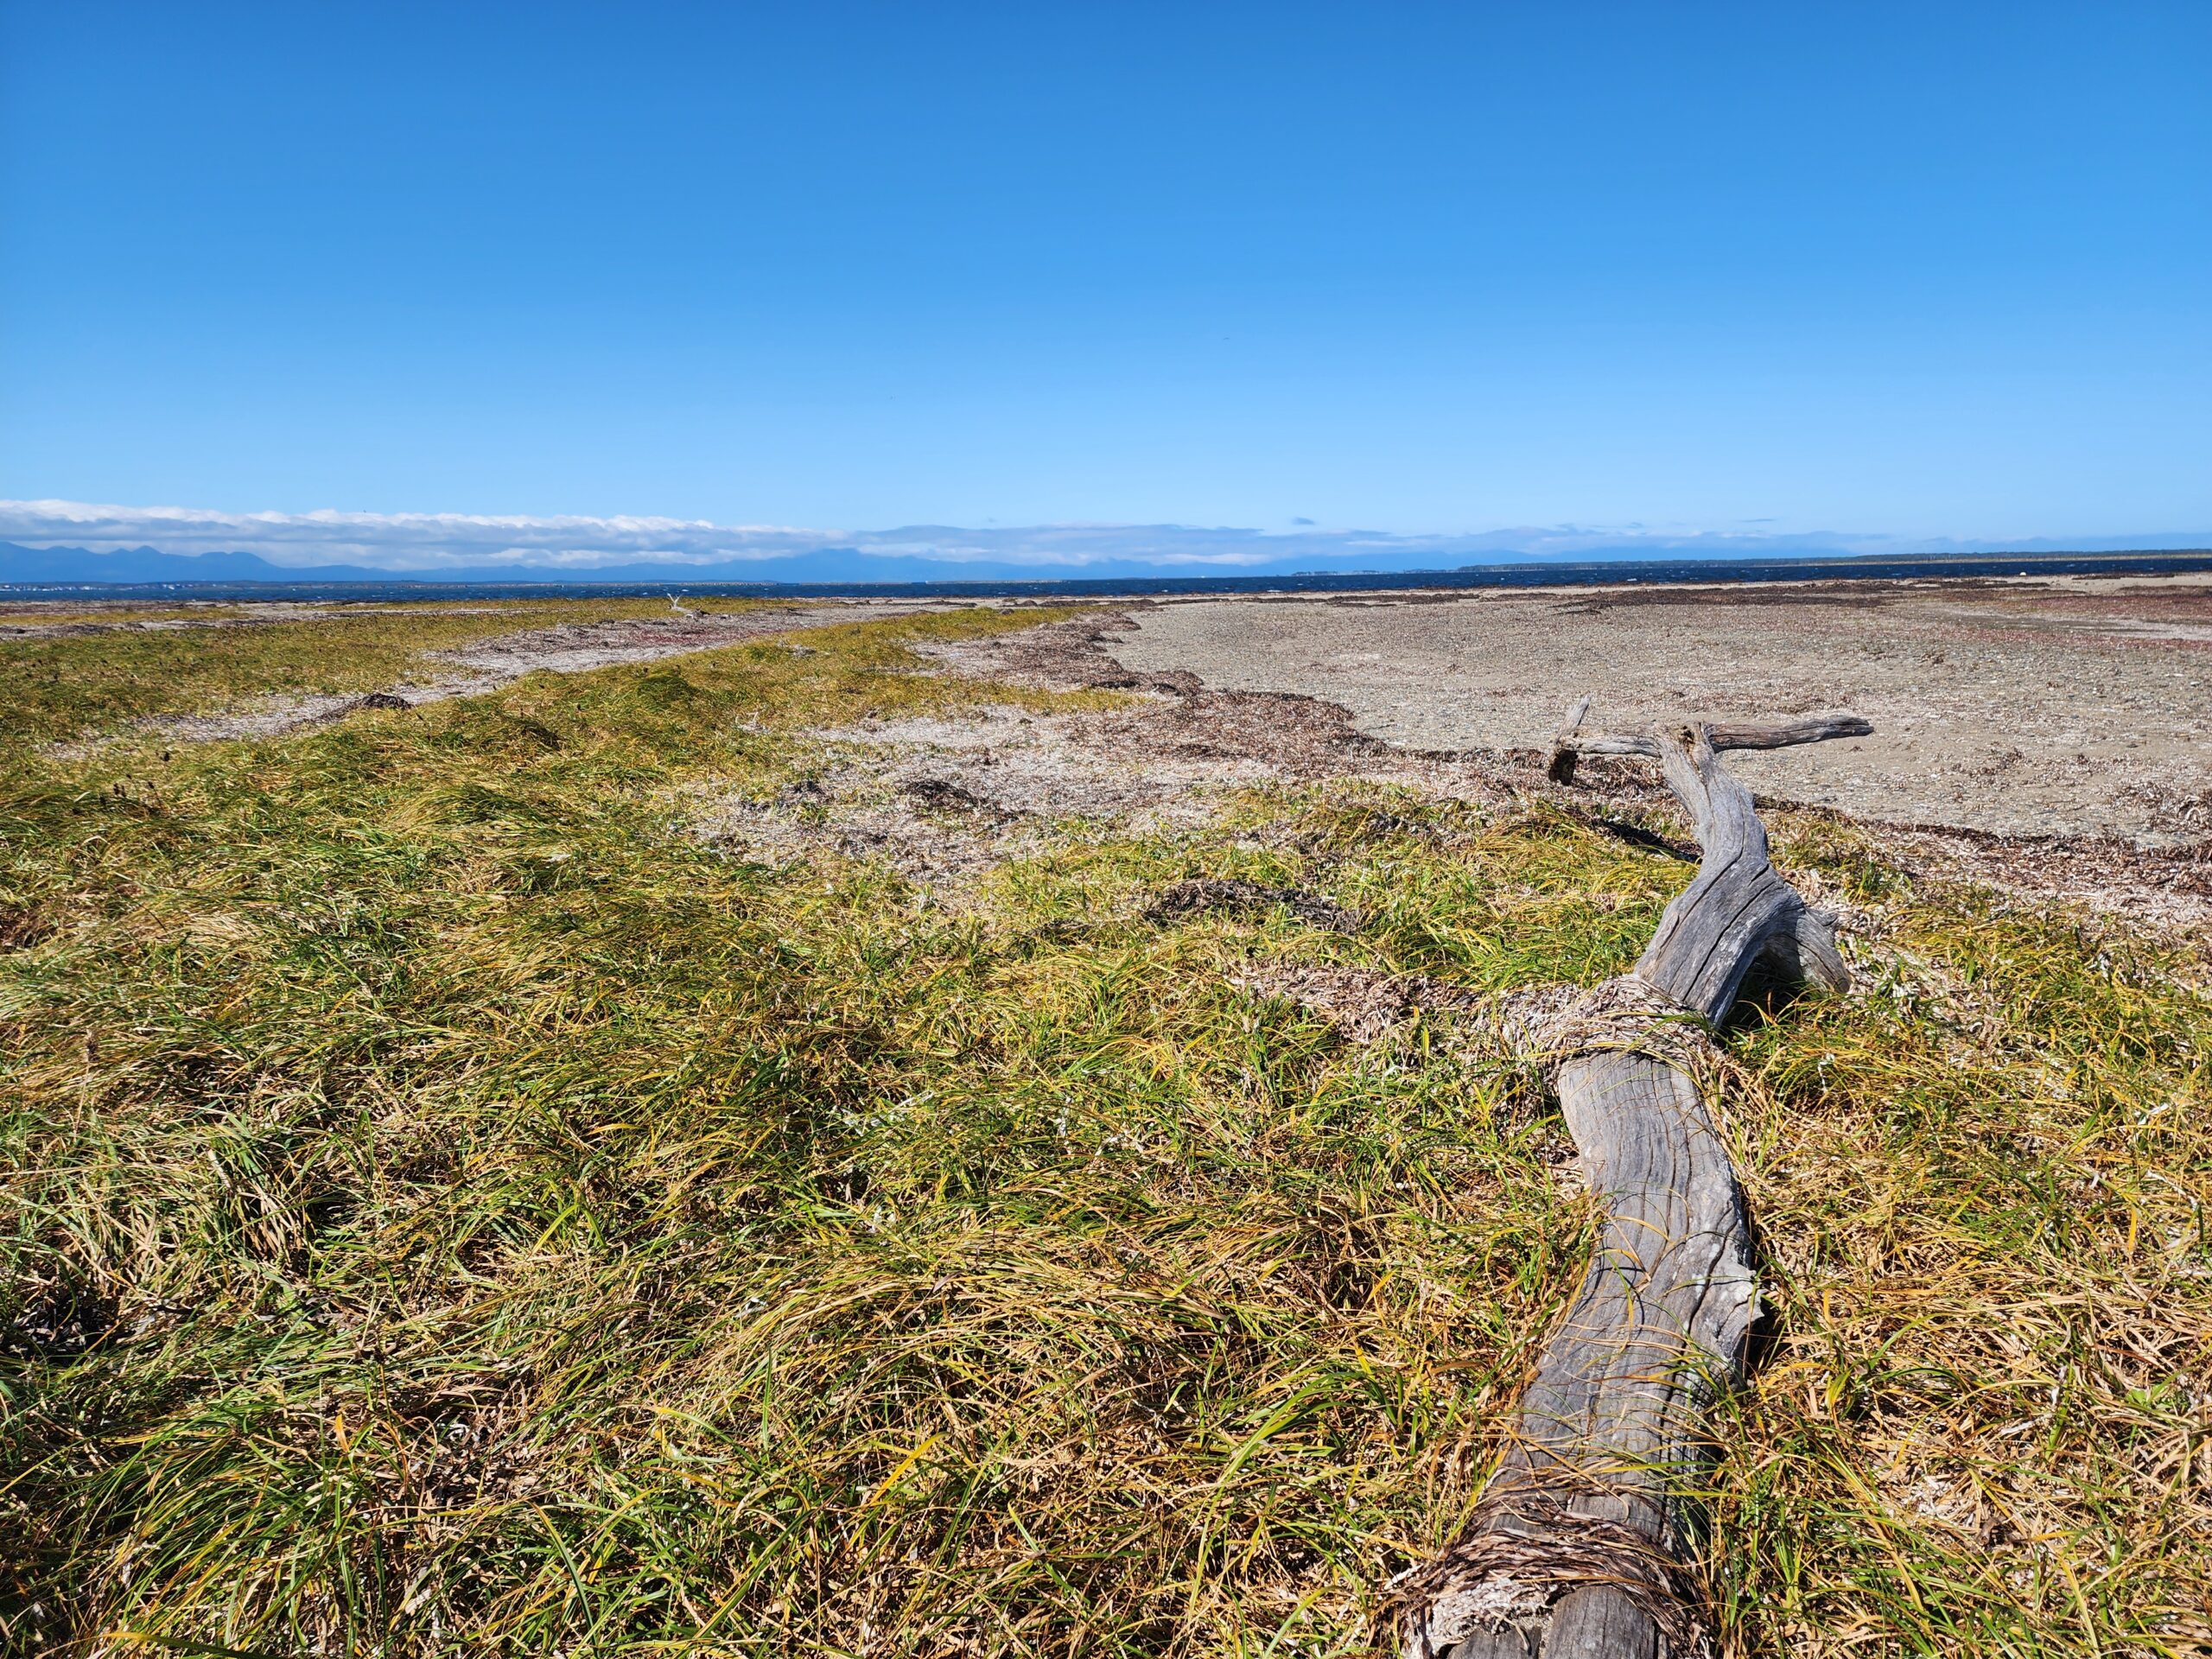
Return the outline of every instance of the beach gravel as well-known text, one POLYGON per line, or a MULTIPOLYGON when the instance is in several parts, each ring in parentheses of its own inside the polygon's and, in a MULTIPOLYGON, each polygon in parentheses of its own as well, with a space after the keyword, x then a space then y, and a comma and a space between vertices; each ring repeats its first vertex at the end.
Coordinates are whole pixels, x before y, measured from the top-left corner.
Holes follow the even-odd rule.
POLYGON ((1582 588, 1185 601, 1144 608, 1111 650, 1133 675, 1193 674, 1210 688, 1305 695, 1343 705, 1360 732, 1408 748, 1506 751, 1547 746, 1574 698, 1593 693, 1591 730, 1638 729, 1686 715, 1752 718, 1847 710, 1874 722, 1871 737, 1731 760, 1758 791, 1884 821, 1958 826, 2007 835, 2118 835, 2159 845, 2204 842, 2212 830, 2212 575, 1582 588))

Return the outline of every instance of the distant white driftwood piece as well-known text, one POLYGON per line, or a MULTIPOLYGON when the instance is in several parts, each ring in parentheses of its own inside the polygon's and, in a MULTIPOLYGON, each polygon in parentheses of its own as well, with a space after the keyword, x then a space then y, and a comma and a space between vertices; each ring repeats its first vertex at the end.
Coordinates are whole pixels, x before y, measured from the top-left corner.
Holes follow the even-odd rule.
POLYGON ((1548 1342, 1521 1406, 1516 1433, 1462 1538, 1399 1581, 1393 1615, 1411 1659, 1642 1659, 1700 1653, 1709 1645, 1702 1591, 1688 1565, 1681 1487, 1708 1452, 1700 1420, 1713 1398, 1739 1383, 1758 1295, 1742 1193, 1695 1075, 1705 1029, 1728 1013, 1749 970, 1763 958, 1784 975, 1840 990, 1848 982, 1830 922, 1777 874, 1750 793, 1718 761, 1721 748, 1766 748, 1870 732, 1868 722, 1845 715, 1759 726, 1688 726, 1649 734, 1581 738, 1588 698, 1573 709, 1554 749, 1553 775, 1571 777, 1577 753, 1652 755, 1694 820, 1703 854, 1696 879, 1667 909, 1633 972, 1589 994, 1554 1027, 1555 1088, 1589 1186, 1607 1208, 1605 1232, 1571 1307, 1548 1342))

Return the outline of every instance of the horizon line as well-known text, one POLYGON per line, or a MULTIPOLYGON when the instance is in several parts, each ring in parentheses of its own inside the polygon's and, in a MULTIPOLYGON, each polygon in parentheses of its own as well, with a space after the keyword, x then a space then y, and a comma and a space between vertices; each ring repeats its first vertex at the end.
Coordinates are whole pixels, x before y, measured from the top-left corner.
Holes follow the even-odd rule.
POLYGON ((569 581, 640 567, 760 569, 839 563, 1034 574, 1039 581, 1091 572, 1258 574, 1351 563, 1372 569, 1459 569, 1474 563, 1657 559, 1831 559, 2181 552, 2212 547, 2212 530, 1974 537, 1773 527, 1771 519, 1719 525, 1650 524, 1518 525, 1465 531, 1397 531, 1295 523, 1281 528, 1071 520, 1026 525, 907 524, 871 531, 641 516, 354 512, 327 508, 301 513, 98 505, 50 499, 0 500, 0 540, 26 552, 75 556, 88 567, 114 557, 249 557, 279 571, 361 567, 381 579, 467 579, 470 571, 529 570, 569 581))

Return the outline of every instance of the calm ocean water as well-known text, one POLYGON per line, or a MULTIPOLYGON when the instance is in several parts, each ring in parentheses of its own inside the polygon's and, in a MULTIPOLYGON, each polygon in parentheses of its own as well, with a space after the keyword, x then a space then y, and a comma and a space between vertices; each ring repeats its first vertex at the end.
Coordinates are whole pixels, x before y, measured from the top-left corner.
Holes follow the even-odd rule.
POLYGON ((0 594, 16 599, 168 599, 353 601, 512 598, 652 596, 674 591, 696 595, 929 598, 1096 597, 1182 594, 1334 593, 1623 583, 1746 582, 2212 571, 2212 550, 2139 554, 1749 561, 1685 561, 1514 563, 1430 571, 1320 573, 1280 575, 865 583, 475 582, 412 581, 283 583, 0 583, 0 594))

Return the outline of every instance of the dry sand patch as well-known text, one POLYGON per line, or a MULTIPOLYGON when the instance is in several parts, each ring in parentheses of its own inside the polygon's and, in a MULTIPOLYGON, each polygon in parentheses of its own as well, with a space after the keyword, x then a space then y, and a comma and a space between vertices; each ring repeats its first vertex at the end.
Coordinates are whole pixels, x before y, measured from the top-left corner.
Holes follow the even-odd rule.
POLYGON ((1179 601, 1145 608, 1111 652, 1135 676, 1192 673, 1211 687, 1313 696, 1343 705, 1360 732, 1413 749, 1510 751, 1544 745, 1576 695, 1594 693, 1598 725, 1635 728, 1687 714, 1750 717, 1847 709, 1874 721, 1872 737, 1732 760, 1761 792, 1874 818, 2011 834, 2116 835, 2171 845, 2202 842, 2212 826, 2212 575, 2190 575, 1609 588, 1179 601))
POLYGON ((247 707, 161 721, 148 729, 188 742, 276 736, 335 720, 363 707, 413 705, 486 693, 535 671, 572 673, 708 651, 770 634, 901 615, 940 607, 849 599, 785 608, 572 621, 521 630, 427 655, 426 662, 449 671, 403 681, 365 698, 355 695, 310 694, 266 698, 247 707))
MULTIPOLYGON (((1405 748, 1362 729, 1344 707, 1300 692, 1211 690, 1188 665, 1163 666, 1138 650, 1148 628, 1179 607, 1141 602, 1036 628, 925 648, 952 671, 991 680, 1060 689, 1104 687, 1128 692, 1130 705, 1110 714, 1028 718, 1013 709, 986 709, 969 717, 870 725, 832 734, 858 744, 852 781, 900 788, 918 779, 942 779, 1009 816, 949 822, 902 807, 889 819, 867 818, 868 785, 847 791, 838 806, 810 798, 804 825, 793 821, 787 803, 735 806, 721 819, 723 830, 767 840, 786 854, 840 838, 848 854, 887 855, 918 876, 973 871, 1014 853, 1040 823, 1077 816, 1139 827, 1203 818, 1211 789, 1259 782, 1353 779, 1401 785, 1421 795, 1513 810, 1535 799, 1620 837, 1694 862, 1694 833, 1653 766, 1635 760, 1586 760, 1570 790, 1545 779, 1542 749, 1516 745, 1453 750, 1405 748), (1671 840, 1646 827, 1655 818, 1675 825, 1671 840), (863 818, 857 838, 843 836, 857 812, 863 818)), ((2198 930, 2212 920, 2212 837, 2135 838, 2074 831, 2005 835, 1972 826, 1905 822, 1878 807, 1856 813, 1903 868, 1984 882, 2040 902, 2066 899, 2160 929, 2198 930)), ((1776 758, 1744 752, 1731 755, 1731 766, 1776 758)))
POLYGON ((1056 690, 1105 689, 1128 693, 1125 707, 1095 712, 1036 714, 994 702, 953 715, 876 721, 810 734, 831 747, 824 767, 772 798, 715 797, 694 812, 697 833, 779 861, 820 853, 887 861, 912 880, 949 889, 1079 824, 1111 832, 1198 827, 1212 820, 1220 791, 1271 782, 1353 778, 1400 784, 1443 798, 1505 803, 1515 785, 1488 760, 1414 753, 1357 732, 1341 707, 1308 696, 1207 690, 1190 673, 1135 677, 1115 661, 1107 644, 1134 626, 1127 611, 1099 609, 1061 623, 969 639, 921 643, 915 648, 950 671, 986 681, 1056 690))

